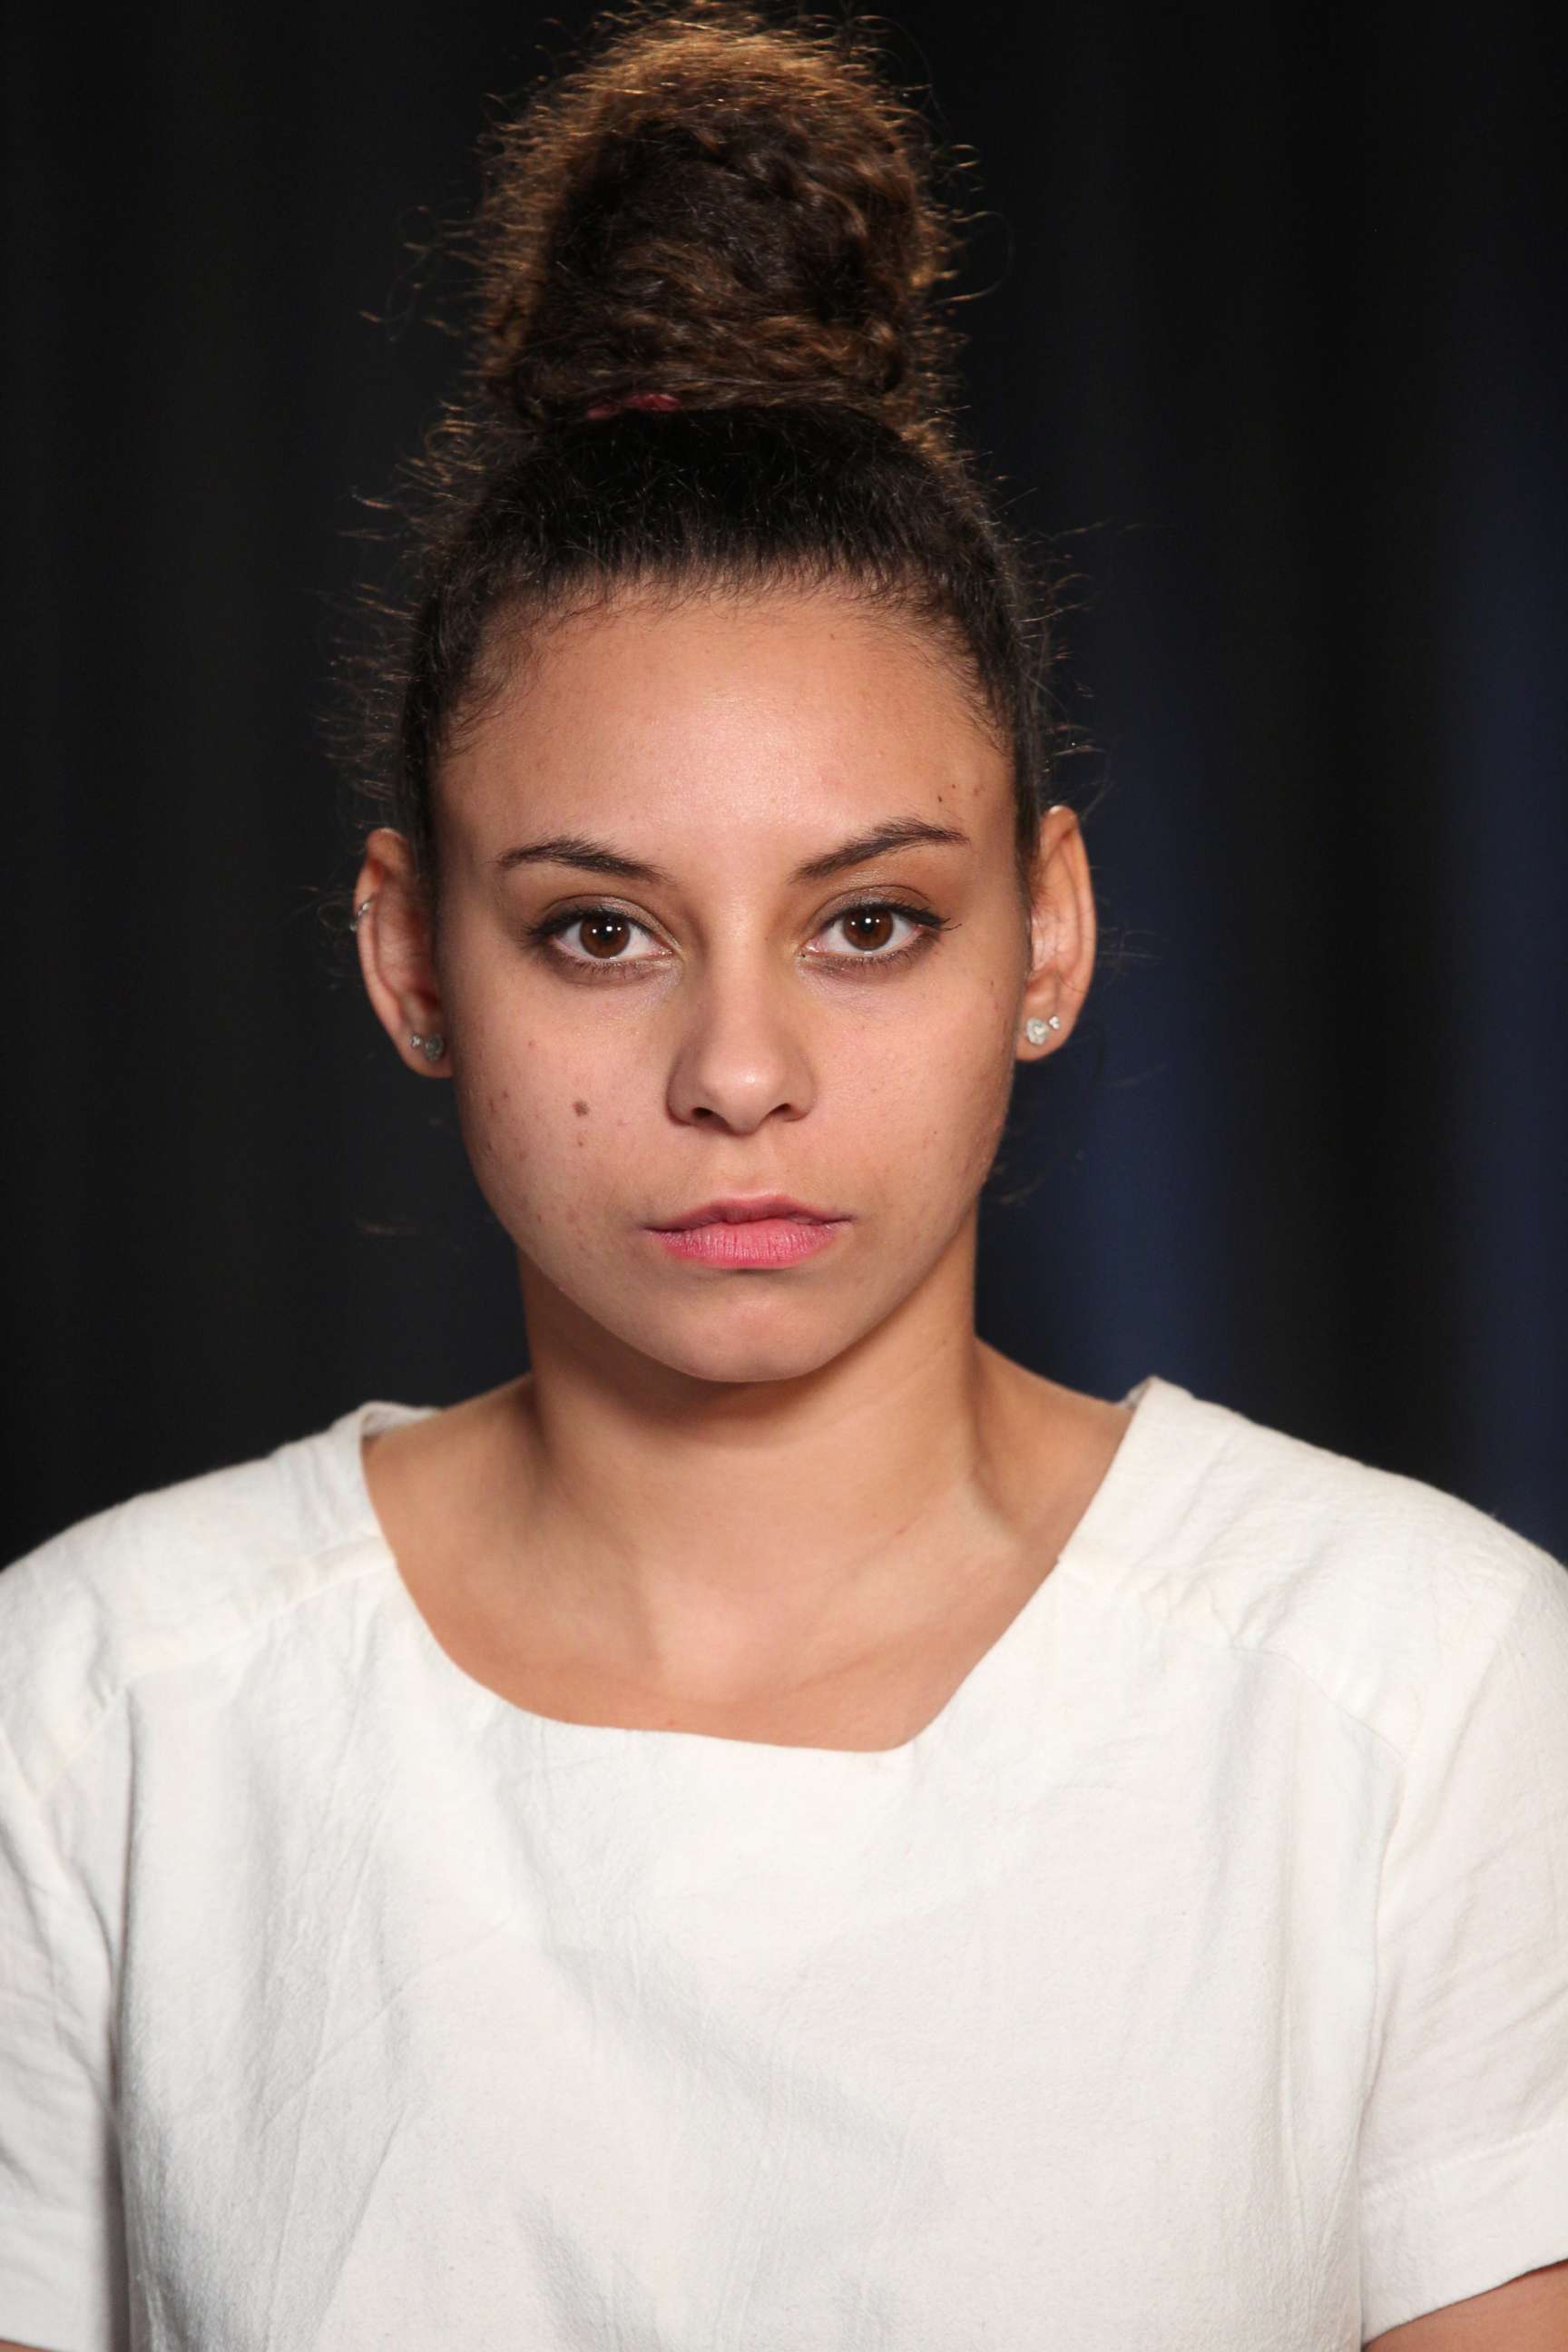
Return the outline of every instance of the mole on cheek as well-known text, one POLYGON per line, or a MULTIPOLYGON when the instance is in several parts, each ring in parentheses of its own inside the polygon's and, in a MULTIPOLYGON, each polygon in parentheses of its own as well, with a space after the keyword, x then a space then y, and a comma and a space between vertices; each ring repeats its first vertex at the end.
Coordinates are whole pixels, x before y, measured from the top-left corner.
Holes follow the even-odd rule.
POLYGON ((589 1107, 585 1101, 577 1100, 573 1103, 574 1112, 580 1118, 588 1115, 589 1107))

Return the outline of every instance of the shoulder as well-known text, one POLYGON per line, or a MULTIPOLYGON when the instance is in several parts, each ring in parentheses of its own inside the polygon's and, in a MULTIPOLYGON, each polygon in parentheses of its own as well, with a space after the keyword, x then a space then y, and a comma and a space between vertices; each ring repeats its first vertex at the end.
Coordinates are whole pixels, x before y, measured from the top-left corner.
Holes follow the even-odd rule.
POLYGON ((130 1687, 146 1676, 196 1661, 237 1639, 263 1631, 281 1612, 351 1569, 368 1532, 354 1479, 359 1423, 368 1412, 405 1413, 412 1408, 360 1406, 330 1425, 262 1454, 133 1496, 65 1528, 0 1570, 0 1719, 26 1777, 40 1792, 67 1768, 130 1687))
POLYGON ((1291 1664, 1332 1700, 1407 1755, 1435 1680, 1458 1661, 1485 1657, 1508 1626, 1536 1605, 1568 1626, 1568 1571, 1547 1552, 1488 1513, 1438 1486, 1330 1450, 1167 1382, 1154 1381, 1139 1463, 1143 1486, 1141 1539, 1121 1574, 1127 1594, 1173 1631, 1291 1664))

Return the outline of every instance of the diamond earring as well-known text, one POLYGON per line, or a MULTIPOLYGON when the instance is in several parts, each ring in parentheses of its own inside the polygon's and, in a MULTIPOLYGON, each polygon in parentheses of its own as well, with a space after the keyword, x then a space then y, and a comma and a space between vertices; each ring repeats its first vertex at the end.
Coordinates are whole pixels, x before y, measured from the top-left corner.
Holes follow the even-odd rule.
POLYGON ((1044 1042, 1050 1031, 1059 1030, 1061 1025, 1059 1016, 1053 1014, 1047 1019, 1032 1016, 1025 1023, 1025 1034, 1029 1042, 1037 1045, 1044 1042))
POLYGON ((445 1051, 445 1038, 439 1034, 426 1035, 412 1033, 408 1040, 411 1047, 424 1052, 427 1059, 433 1062, 440 1058, 445 1051))

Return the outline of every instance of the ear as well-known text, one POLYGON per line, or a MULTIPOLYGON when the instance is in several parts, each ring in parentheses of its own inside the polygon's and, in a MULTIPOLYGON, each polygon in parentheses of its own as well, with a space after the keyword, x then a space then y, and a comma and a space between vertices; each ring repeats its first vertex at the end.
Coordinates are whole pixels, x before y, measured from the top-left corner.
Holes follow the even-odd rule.
POLYGON ((370 834, 355 888, 356 930, 362 972, 373 1007, 405 1062, 422 1076, 450 1076, 450 1053, 433 1058, 409 1042, 413 1036, 446 1036, 439 985, 433 958, 429 918, 425 891, 416 877, 412 852, 405 836, 391 828, 378 827, 370 834))
POLYGON ((1092 979, 1097 934, 1093 891, 1086 848, 1077 814, 1065 804, 1053 804, 1042 819, 1031 876, 1030 919, 1030 966, 1018 1012, 1018 1034, 1022 1041, 1025 1023, 1031 1017, 1059 1022, 1043 1045, 1019 1044, 1021 1057, 1033 1060, 1060 1049, 1071 1034, 1092 979))

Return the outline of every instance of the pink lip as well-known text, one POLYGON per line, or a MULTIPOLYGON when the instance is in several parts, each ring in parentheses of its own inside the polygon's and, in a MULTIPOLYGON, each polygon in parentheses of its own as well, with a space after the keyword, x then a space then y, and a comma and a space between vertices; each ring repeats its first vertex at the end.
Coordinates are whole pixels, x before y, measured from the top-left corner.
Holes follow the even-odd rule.
POLYGON ((734 1222, 718 1221, 674 1229, 647 1228, 655 1241, 674 1255, 732 1268, 784 1266, 821 1252, 847 1226, 848 1219, 816 1220, 795 1216, 773 1216, 734 1222))
POLYGON ((838 1221, 840 1213, 815 1207, 776 1192, 748 1196, 727 1196, 712 1200, 650 1229, 661 1231, 679 1230, 719 1222, 732 1223, 767 1218, 802 1218, 826 1222, 838 1221))

